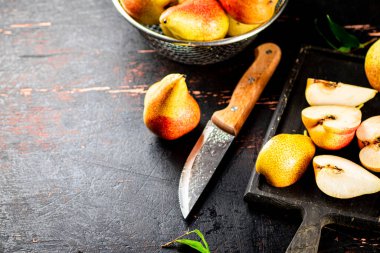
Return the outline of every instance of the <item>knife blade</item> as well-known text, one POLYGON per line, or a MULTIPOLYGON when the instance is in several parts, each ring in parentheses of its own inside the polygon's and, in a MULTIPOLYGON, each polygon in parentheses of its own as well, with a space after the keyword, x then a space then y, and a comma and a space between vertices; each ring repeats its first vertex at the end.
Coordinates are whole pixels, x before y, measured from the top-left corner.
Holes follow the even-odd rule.
POLYGON ((188 157, 183 168, 180 179, 178 191, 180 208, 184 218, 186 219, 207 185, 233 140, 238 134, 261 94, 274 72, 281 58, 281 50, 275 43, 263 43, 255 49, 255 60, 242 77, 234 90, 230 101, 227 107, 221 110, 214 112, 188 157))

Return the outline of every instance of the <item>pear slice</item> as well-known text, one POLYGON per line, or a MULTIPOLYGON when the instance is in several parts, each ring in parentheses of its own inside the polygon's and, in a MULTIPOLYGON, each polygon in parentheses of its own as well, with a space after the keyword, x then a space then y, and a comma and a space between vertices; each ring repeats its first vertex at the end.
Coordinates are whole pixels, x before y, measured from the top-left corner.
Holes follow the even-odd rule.
POLYGON ((328 105, 323 105, 319 106, 311 106, 302 110, 301 115, 302 121, 314 143, 319 147, 329 150, 338 150, 348 145, 352 141, 355 136, 355 132, 361 122, 362 112, 357 108, 348 106, 328 105))
POLYGON ((308 77, 305 91, 305 95, 307 102, 311 105, 338 105, 353 106, 357 106, 366 102, 373 98, 377 94, 377 90, 369 88, 348 84, 343 83, 311 78, 308 77))
POLYGON ((359 148, 361 148, 359 155, 359 159, 363 166, 372 171, 376 172, 380 172, 380 115, 374 116, 363 121, 357 130, 356 134, 358 141, 359 148))
POLYGON ((358 143, 360 148, 363 148, 371 144, 376 144, 380 142, 380 115, 376 116, 373 116, 369 118, 368 118, 361 123, 357 130, 356 135, 358 139, 358 143))
POLYGON ((360 110, 356 108, 347 106, 323 105, 325 106, 311 106, 306 108, 302 110, 301 116, 306 128, 314 127, 317 125, 323 125, 326 130, 336 133, 348 133, 356 130, 360 124, 362 115, 360 110))
POLYGON ((315 174, 315 178, 318 188, 323 192, 331 197, 343 199, 353 198, 362 195, 375 193, 380 191, 380 179, 359 165, 347 159, 338 156, 330 155, 320 155, 313 158, 313 165, 315 174))
POLYGON ((371 145, 364 148, 359 152, 359 159, 363 166, 370 170, 374 172, 380 172, 380 143, 376 145, 371 145))

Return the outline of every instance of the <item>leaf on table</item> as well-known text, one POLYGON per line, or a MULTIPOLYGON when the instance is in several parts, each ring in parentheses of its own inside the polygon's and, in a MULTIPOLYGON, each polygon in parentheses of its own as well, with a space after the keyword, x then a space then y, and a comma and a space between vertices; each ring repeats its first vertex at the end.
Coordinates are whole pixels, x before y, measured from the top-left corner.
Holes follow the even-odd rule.
POLYGON ((210 251, 204 247, 202 243, 198 241, 194 240, 186 239, 179 239, 174 241, 177 243, 178 243, 186 245, 192 248, 197 250, 202 253, 209 253, 210 251))
POLYGON ((186 245, 200 252, 201 253, 210 253, 209 247, 206 241, 204 236, 201 232, 200 230, 196 229, 186 233, 167 243, 161 246, 164 247, 168 247, 175 243, 186 245), (198 235, 201 240, 201 242, 197 241, 199 240, 185 239, 180 239, 188 235, 192 234, 193 233, 194 233, 198 235))
POLYGON ((208 244, 205 239, 204 235, 202 234, 200 230, 196 229, 192 231, 194 231, 194 233, 195 233, 200 237, 206 249, 209 250, 209 248, 208 244))

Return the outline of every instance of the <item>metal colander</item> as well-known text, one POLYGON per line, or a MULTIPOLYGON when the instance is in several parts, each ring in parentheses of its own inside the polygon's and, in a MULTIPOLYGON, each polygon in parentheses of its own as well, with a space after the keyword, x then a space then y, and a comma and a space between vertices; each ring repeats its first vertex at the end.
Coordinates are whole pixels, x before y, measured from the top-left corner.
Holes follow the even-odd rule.
POLYGON ((163 35, 162 31, 158 25, 149 26, 145 26, 139 23, 130 16, 128 14, 121 5, 120 0, 112 0, 117 10, 131 25, 135 27, 148 42, 151 48, 155 50, 160 54, 174 61, 192 65, 205 65, 220 62, 230 58, 240 52, 252 42, 260 32, 267 28, 280 15, 287 4, 288 0, 279 0, 275 13, 271 19, 262 25, 248 33, 239 36, 231 37, 227 37, 223 39, 207 42, 199 42, 180 40, 163 35))

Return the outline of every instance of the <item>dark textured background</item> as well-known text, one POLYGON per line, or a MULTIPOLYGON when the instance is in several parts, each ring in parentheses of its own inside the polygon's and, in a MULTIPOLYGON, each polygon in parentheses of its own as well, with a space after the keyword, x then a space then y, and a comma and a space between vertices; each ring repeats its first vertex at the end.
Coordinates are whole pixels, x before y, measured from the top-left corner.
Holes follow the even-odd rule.
MULTIPOLYGON (((163 250, 159 246, 190 229, 200 228, 214 252, 284 252, 301 221, 297 215, 282 212, 272 215, 243 201, 243 197, 251 172, 253 164, 282 89, 301 46, 306 44, 327 47, 314 28, 313 20, 328 13, 341 25, 368 24, 373 28, 354 32, 366 38, 379 36, 380 1, 291 0, 281 17, 259 36, 245 51, 225 62, 209 66, 188 66, 165 59, 149 48, 138 32, 117 13, 111 1, 46 1, 0 0, 0 233, 0 252, 171 252, 176 250, 163 250), (275 42, 282 48, 283 58, 275 74, 248 120, 222 162, 204 197, 188 222, 183 220, 179 208, 177 193, 178 182, 183 164, 212 112, 225 106, 237 81, 253 60, 253 50, 260 42, 275 42), (142 117, 144 95, 149 85, 174 72, 186 74, 188 86, 203 111, 200 125, 190 134, 178 140, 169 142, 158 139, 145 128, 142 117)), ((334 226, 323 229, 320 248, 322 252, 348 252, 365 248, 367 252, 379 251, 379 235, 368 231, 349 230, 334 226)), ((364 54, 363 50, 355 53, 364 54)))

